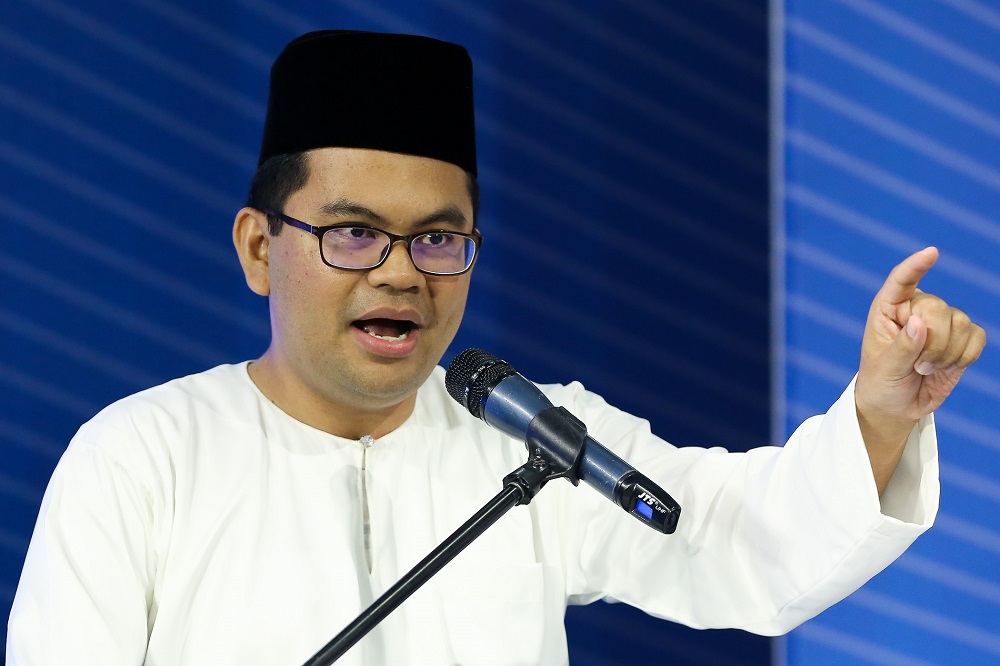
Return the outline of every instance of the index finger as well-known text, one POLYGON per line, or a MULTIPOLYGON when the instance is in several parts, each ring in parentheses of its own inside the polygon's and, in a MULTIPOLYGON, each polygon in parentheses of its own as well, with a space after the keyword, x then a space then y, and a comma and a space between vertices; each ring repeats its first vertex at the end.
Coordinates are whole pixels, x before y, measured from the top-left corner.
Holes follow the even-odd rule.
POLYGON ((916 292, 918 283, 938 259, 939 253, 936 247, 931 246, 917 252, 906 258, 891 271, 879 294, 879 298, 893 304, 897 304, 911 299, 916 292))

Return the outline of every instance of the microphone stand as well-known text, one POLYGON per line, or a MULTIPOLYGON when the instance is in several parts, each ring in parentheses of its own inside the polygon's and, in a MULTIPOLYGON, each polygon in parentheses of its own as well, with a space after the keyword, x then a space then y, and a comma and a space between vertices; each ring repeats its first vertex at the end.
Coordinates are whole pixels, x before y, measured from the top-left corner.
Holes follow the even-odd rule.
POLYGON ((406 574, 318 652, 306 662, 303 666, 327 666, 337 660, 372 629, 511 508, 516 505, 527 504, 548 481, 555 478, 566 477, 577 486, 579 482, 577 471, 587 433, 585 425, 564 409, 554 407, 540 411, 531 422, 526 439, 529 461, 504 477, 502 490, 471 518, 454 532, 447 539, 406 574), (558 446, 552 446, 552 441, 558 441, 558 446))

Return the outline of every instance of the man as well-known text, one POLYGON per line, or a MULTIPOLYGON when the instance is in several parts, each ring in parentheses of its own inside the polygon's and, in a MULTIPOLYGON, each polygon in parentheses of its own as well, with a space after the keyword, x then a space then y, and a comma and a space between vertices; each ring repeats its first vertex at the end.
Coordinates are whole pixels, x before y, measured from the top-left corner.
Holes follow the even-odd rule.
MULTIPOLYGON (((501 477, 524 461, 524 446, 476 421, 446 395, 438 362, 461 322, 478 245, 470 62, 462 48, 420 37, 325 31, 292 41, 275 63, 259 171, 233 228, 236 248, 250 288, 269 299, 273 340, 261 359, 176 380, 113 404, 79 430, 47 489, 11 616, 7 654, 9 664, 287 664, 302 663, 495 493, 501 477)), ((937 507, 936 442, 930 415, 985 346, 985 333, 963 314, 916 287, 938 254, 928 247, 895 268, 871 306, 857 379, 825 416, 805 422, 785 447, 732 455, 717 449, 675 449, 650 433, 645 422, 614 409, 578 385, 542 387, 551 400, 579 416, 597 438, 637 465, 685 507, 676 535, 663 536, 629 518, 596 494, 553 483, 530 504, 508 514, 344 657, 343 664, 557 664, 566 662, 564 606, 609 596, 695 627, 738 627, 766 634, 783 633, 851 592, 889 563, 931 524, 937 507)))

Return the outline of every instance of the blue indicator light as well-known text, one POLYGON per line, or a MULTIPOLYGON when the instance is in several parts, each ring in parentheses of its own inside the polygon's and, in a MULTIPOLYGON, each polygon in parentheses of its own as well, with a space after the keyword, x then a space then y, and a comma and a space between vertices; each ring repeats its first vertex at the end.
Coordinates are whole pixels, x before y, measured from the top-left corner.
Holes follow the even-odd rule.
POLYGON ((653 511, 652 507, 648 505, 644 502, 640 500, 636 500, 635 509, 641 514, 648 520, 652 520, 653 511))

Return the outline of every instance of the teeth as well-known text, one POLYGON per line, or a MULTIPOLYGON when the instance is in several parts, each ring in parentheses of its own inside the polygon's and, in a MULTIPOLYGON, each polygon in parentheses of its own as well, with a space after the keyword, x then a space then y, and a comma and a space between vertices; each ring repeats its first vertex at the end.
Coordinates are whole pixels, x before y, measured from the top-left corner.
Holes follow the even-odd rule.
POLYGON ((391 341, 399 341, 403 340, 407 338, 409 333, 408 331, 403 332, 398 336, 385 336, 377 334, 365 328, 366 333, 371 336, 382 340, 391 341))

